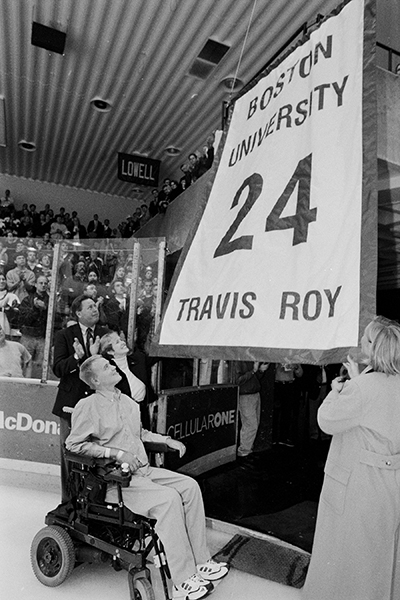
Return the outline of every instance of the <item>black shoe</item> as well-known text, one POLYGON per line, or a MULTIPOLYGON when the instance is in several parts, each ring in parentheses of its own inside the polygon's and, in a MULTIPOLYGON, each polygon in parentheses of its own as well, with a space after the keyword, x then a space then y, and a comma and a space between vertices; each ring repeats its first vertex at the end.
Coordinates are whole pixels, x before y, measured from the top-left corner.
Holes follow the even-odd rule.
POLYGON ((252 453, 247 454, 249 455, 245 455, 243 456, 237 455, 237 461, 240 462, 252 462, 250 461, 254 460, 254 454, 252 453))
POLYGON ((245 469, 254 469, 255 467, 254 462, 254 458, 251 453, 250 455, 242 456, 237 456, 237 460, 236 461, 239 467, 245 469))
POLYGON ((278 445, 283 445, 289 447, 294 447, 294 444, 292 440, 287 439, 287 440, 277 442, 280 444, 278 445))

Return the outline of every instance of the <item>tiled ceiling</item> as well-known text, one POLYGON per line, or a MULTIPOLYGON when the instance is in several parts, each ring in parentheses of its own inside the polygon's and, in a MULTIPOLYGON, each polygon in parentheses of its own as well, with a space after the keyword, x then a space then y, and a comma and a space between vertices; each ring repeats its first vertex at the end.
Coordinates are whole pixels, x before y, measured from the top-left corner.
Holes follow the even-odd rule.
POLYGON ((0 134, 5 133, 5 146, 0 146, 0 173, 132 198, 135 186, 117 179, 117 153, 142 154, 162 161, 161 178, 168 176, 179 177, 179 167, 191 151, 201 149, 210 133, 221 127, 222 103, 230 99, 231 92, 222 82, 235 76, 245 84, 252 79, 295 32, 306 22, 313 23, 318 13, 326 15, 338 4, 337 0, 0 0, 0 98, 0 134), (66 33, 64 55, 32 45, 31 40, 33 21, 66 33), (96 97, 111 104, 109 112, 97 112, 90 104, 96 97), (207 40, 228 46, 228 51, 221 57, 214 53, 222 48, 212 43, 205 48, 207 40), (22 141, 35 144, 36 150, 31 152, 19 148, 22 141), (169 145, 181 151, 174 157, 164 151, 169 145))

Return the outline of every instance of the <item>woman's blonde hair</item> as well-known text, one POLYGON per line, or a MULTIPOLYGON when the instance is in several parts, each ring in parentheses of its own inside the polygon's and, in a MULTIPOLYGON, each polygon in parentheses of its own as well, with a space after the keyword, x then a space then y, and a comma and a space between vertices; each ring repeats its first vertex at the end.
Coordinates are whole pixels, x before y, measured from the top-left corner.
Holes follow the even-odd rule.
POLYGON ((100 354, 104 356, 104 355, 108 354, 113 351, 112 344, 112 336, 116 334, 117 336, 119 335, 116 331, 112 331, 110 332, 105 334, 101 337, 100 342, 100 349, 99 347, 100 354))
POLYGON ((366 334, 371 344, 370 351, 370 358, 369 363, 375 372, 382 372, 388 375, 395 375, 400 374, 400 325, 395 321, 386 318, 378 315, 366 328, 366 334))

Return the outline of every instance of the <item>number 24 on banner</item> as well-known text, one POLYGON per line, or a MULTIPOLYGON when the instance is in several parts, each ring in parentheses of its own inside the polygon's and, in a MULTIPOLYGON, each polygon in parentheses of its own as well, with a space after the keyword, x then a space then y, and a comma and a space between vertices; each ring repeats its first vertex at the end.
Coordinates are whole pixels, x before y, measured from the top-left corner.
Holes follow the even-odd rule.
MULTIPOLYGON (((310 208, 310 198, 312 153, 300 160, 291 178, 266 219, 265 231, 293 229, 293 246, 307 241, 309 223, 316 221, 317 208, 310 208), (298 190, 296 212, 293 216, 282 217, 281 215, 289 200, 297 183, 298 183, 298 190)), ((240 197, 243 191, 248 187, 248 195, 243 205, 240 209, 235 219, 221 240, 214 253, 215 258, 243 249, 252 250, 253 235, 245 235, 233 238, 239 226, 260 196, 263 188, 263 177, 258 173, 254 173, 245 179, 235 195, 230 209, 237 206, 240 197)))

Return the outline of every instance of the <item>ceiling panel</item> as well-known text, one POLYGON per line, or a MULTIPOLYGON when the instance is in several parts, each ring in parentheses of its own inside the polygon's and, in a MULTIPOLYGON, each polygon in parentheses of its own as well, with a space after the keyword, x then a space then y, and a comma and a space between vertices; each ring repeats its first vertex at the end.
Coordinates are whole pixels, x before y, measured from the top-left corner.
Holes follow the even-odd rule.
POLYGON ((179 166, 191 151, 200 149, 211 132, 221 127, 222 101, 230 99, 230 93, 221 82, 227 77, 236 76, 246 84, 305 21, 312 22, 318 13, 327 14, 338 2, 327 0, 249 0, 243 1, 220 0, 0 0, 0 96, 4 97, 7 145, 0 148, 0 172, 7 174, 125 197, 132 197, 132 184, 117 179, 117 152, 140 153, 162 161, 161 177, 180 177, 179 166), (205 81, 189 75, 190 67, 209 38, 231 47, 205 81), (31 44, 32 21, 64 31, 67 35, 64 56, 31 44), (89 102, 97 96, 111 103, 111 111, 102 113, 94 111, 89 102), (28 152, 17 147, 21 140, 34 143, 37 151, 28 152), (164 149, 171 145, 181 149, 180 155, 169 157, 164 149))

